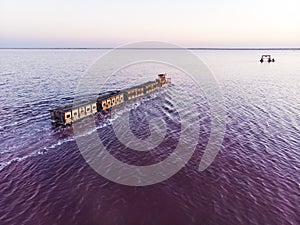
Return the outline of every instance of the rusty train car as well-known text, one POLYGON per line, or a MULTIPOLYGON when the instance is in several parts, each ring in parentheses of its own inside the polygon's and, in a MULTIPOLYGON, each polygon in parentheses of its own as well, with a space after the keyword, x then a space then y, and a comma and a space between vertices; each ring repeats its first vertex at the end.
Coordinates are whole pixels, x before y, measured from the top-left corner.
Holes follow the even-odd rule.
POLYGON ((85 100, 71 104, 63 106, 50 110, 50 114, 51 118, 53 124, 60 125, 67 125, 91 115, 92 115, 98 112, 109 110, 115 106, 122 104, 127 101, 129 101, 151 93, 156 90, 163 87, 168 86, 171 82, 171 78, 167 78, 167 74, 166 73, 162 74, 159 74, 157 79, 154 81, 150 81, 146 83, 126 89, 108 92, 100 95, 90 100, 85 100))

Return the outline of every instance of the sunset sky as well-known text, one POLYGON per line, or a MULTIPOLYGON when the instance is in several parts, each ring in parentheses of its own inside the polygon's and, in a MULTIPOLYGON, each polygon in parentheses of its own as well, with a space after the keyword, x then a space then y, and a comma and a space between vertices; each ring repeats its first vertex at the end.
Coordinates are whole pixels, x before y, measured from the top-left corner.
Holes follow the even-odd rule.
POLYGON ((247 48, 254 47, 300 47, 300 0, 287 0, 283 1, 273 0, 253 0, 249 1, 233 0, 189 0, 185 1, 177 0, 168 1, 164 0, 153 0, 149 1, 137 0, 112 0, 108 1, 96 0, 25 0, 0 0, 0 48, 17 47, 114 47, 131 42, 142 41, 161 41, 173 43, 185 47, 222 47, 229 48, 234 47, 238 48, 243 47, 247 48))

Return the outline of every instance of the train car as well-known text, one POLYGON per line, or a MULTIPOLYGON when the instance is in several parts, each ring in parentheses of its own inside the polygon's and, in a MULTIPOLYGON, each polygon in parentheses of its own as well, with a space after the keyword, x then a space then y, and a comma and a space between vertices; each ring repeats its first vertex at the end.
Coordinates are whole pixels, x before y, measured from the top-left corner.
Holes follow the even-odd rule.
POLYGON ((159 74, 157 79, 154 81, 150 81, 146 83, 129 88, 123 90, 111 91, 104 93, 102 93, 96 98, 67 105, 50 110, 51 119, 54 124, 61 125, 65 125, 70 124, 76 121, 96 113, 110 109, 115 106, 122 104, 123 102, 132 100, 137 98, 151 93, 159 88, 164 87, 171 84, 171 79, 167 78, 167 74, 165 73, 163 74, 159 74))
POLYGON ((96 99, 91 99, 93 100, 86 100, 67 105, 50 110, 51 119, 54 124, 61 125, 66 125, 91 115, 97 113, 97 103, 96 99))
POLYGON ((126 101, 134 99, 150 93, 158 89, 160 80, 159 82, 158 80, 155 81, 150 81, 146 83, 136 86, 122 90, 122 91, 125 95, 125 99, 126 101))
POLYGON ((159 74, 157 79, 155 80, 159 83, 159 87, 164 87, 169 85, 170 83, 171 85, 171 78, 167 78, 167 74, 165 73, 163 74, 159 74))
POLYGON ((123 94, 124 92, 125 97, 125 101, 128 101, 139 97, 144 95, 145 94, 144 91, 144 85, 142 85, 144 84, 140 85, 129 88, 122 90, 123 94))
POLYGON ((100 95, 97 99, 97 108, 98 112, 109 109, 124 102, 125 100, 124 93, 120 91, 112 91, 112 92, 102 95, 100 95))
POLYGON ((152 82, 148 82, 144 84, 144 94, 148 94, 152 92, 157 90, 158 89, 158 85, 159 85, 158 81, 154 81, 152 82))

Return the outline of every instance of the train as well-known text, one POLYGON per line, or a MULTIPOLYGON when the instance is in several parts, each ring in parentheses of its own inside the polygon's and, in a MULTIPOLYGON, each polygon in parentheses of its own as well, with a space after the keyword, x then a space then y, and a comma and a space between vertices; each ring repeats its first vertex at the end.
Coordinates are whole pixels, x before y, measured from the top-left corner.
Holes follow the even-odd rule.
POLYGON ((97 96, 93 98, 88 100, 84 100, 70 104, 58 107, 54 109, 50 110, 49 109, 52 123, 56 125, 69 125, 76 121, 103 111, 108 111, 114 107, 123 103, 149 94, 159 89, 171 84, 171 78, 167 77, 166 73, 158 74, 158 77, 154 81, 150 81, 133 87, 120 90, 110 91, 105 93, 101 93, 97 96))

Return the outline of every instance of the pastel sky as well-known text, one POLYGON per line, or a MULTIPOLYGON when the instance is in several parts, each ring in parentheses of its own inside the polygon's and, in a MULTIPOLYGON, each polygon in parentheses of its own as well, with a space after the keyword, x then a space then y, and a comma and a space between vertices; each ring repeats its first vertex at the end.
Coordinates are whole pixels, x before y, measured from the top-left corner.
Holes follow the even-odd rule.
POLYGON ((185 47, 300 47, 300 0, 294 0, 205 0, 119 0, 13 0, 0 0, 0 47, 114 47, 131 42, 151 40, 169 42, 185 47))

